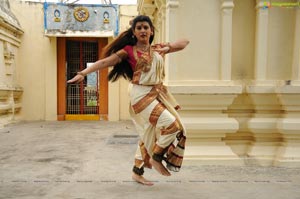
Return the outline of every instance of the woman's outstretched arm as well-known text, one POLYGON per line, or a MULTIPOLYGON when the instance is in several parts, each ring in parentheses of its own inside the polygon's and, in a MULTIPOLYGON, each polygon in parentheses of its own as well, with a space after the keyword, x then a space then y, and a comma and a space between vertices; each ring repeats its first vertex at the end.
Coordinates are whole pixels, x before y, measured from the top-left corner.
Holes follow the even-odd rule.
POLYGON ((161 54, 165 54, 175 52, 182 50, 189 44, 189 40, 185 39, 181 39, 179 40, 178 40, 174 42, 170 42, 166 43, 158 44, 158 46, 154 46, 155 50, 159 52, 161 54))
POLYGON ((71 79, 66 82, 69 83, 78 83, 84 80, 84 76, 88 75, 88 74, 110 66, 114 66, 115 65, 121 61, 121 57, 115 53, 111 55, 110 56, 103 59, 97 61, 92 65, 90 67, 86 68, 83 70, 77 73, 78 74, 71 79))
POLYGON ((167 43, 166 47, 167 45, 170 48, 168 52, 169 53, 178 51, 182 50, 189 44, 189 40, 185 39, 182 39, 178 40, 174 42, 167 43))

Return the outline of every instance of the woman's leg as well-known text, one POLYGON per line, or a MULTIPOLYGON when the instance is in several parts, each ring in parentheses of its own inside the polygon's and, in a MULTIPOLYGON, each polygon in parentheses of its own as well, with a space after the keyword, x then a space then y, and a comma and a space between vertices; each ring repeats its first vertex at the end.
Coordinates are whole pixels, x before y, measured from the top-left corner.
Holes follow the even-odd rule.
MULTIPOLYGON (((175 117, 166 109, 163 109, 163 105, 159 103, 155 106, 157 107, 153 109, 153 111, 151 115, 157 115, 157 111, 155 110, 162 110, 158 118, 157 116, 151 117, 155 119, 150 120, 153 125, 160 129, 160 135, 157 140, 153 150, 152 160, 151 162, 156 170, 161 171, 163 166, 162 162, 163 158, 165 160, 164 154, 168 152, 167 151, 170 145, 176 140, 176 136, 180 131, 181 129, 179 124, 175 117)), ((169 175, 169 170, 168 173, 164 172, 159 172, 163 175, 169 175)), ((174 168, 170 170, 174 171, 174 168)))
POLYGON ((135 163, 132 172, 133 170, 132 179, 139 183, 143 184, 144 185, 152 186, 153 184, 152 182, 148 180, 143 177, 144 171, 144 164, 143 160, 137 159, 135 159, 135 163))
MULTIPOLYGON (((153 127, 160 129, 160 134, 157 139, 154 148, 151 152, 152 156, 150 162, 155 169, 161 174, 167 176, 171 176, 170 172, 166 169, 162 163, 163 157, 166 152, 167 148, 176 138, 177 133, 180 132, 180 126, 176 119, 165 107, 165 106, 156 100, 143 110, 140 114, 146 122, 148 118, 148 120, 153 127)), ((147 140, 144 141, 147 142, 147 140)), ((151 132, 154 133, 156 132, 151 132)))

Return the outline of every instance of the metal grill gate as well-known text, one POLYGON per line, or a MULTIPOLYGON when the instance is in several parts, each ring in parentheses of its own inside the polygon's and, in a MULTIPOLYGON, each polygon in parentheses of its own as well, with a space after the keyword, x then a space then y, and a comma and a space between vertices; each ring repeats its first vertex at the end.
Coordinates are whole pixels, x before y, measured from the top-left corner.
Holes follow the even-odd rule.
MULTIPOLYGON (((84 81, 79 84, 67 84, 66 103, 66 114, 71 115, 99 114, 99 72, 93 72, 85 77, 84 81)), ((75 76, 77 72, 82 70, 98 60, 98 41, 81 41, 67 40, 66 45, 66 78, 70 79, 75 76)))

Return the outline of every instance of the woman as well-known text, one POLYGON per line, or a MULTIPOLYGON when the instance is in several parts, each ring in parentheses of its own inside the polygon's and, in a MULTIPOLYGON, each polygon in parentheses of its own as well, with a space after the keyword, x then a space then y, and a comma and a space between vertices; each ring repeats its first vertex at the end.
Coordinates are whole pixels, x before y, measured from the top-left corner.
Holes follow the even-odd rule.
POLYGON ((137 130, 140 135, 140 139, 136 153, 132 177, 134 180, 145 185, 153 185, 153 183, 143 177, 144 167, 150 168, 154 167, 159 173, 165 176, 170 176, 170 171, 178 171, 181 166, 184 151, 185 141, 185 131, 176 110, 179 106, 163 84, 164 76, 164 69, 163 58, 165 54, 175 52, 184 49, 190 42, 184 39, 171 43, 157 44, 151 46, 154 36, 154 28, 149 16, 139 15, 131 23, 132 28, 124 32, 105 48, 105 58, 96 62, 91 66, 77 73, 75 77, 68 81, 68 83, 77 83, 83 81, 85 76, 90 73, 109 66, 114 66, 108 77, 110 81, 115 81, 121 76, 131 81, 130 88, 130 113, 137 130), (163 159, 166 163, 166 168, 162 162, 163 159))

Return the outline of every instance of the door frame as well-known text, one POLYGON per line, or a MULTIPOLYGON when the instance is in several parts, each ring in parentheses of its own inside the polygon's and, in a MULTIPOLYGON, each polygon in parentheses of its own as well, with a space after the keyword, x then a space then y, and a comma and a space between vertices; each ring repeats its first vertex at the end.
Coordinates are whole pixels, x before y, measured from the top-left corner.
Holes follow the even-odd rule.
POLYGON ((58 37, 57 40, 57 121, 70 120, 108 120, 108 81, 107 77, 108 73, 108 68, 102 69, 100 70, 99 79, 100 83, 99 90, 99 115, 80 115, 80 117, 77 115, 72 115, 66 114, 66 73, 66 40, 87 41, 98 41, 98 59, 100 59, 102 55, 102 49, 106 46, 108 42, 108 38, 94 38, 72 37, 68 38, 64 37, 58 37))

